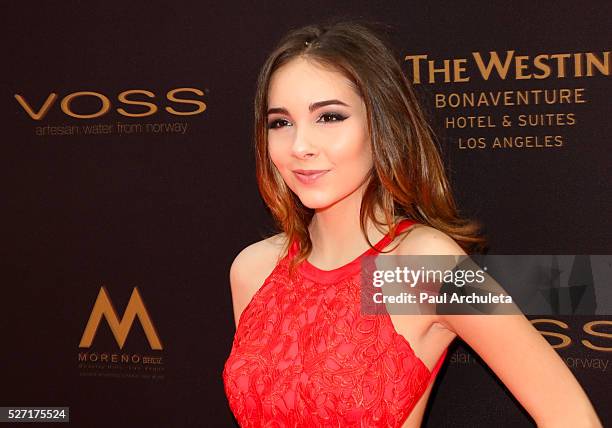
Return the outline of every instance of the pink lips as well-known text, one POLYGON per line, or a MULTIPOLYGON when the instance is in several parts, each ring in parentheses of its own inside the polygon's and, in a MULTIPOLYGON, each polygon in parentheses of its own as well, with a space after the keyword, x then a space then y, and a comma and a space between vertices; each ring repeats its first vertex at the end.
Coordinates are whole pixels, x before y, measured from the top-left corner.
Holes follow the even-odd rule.
POLYGON ((298 180, 304 184, 311 184, 315 182, 318 178, 322 176, 330 170, 303 170, 299 169, 293 171, 298 180))

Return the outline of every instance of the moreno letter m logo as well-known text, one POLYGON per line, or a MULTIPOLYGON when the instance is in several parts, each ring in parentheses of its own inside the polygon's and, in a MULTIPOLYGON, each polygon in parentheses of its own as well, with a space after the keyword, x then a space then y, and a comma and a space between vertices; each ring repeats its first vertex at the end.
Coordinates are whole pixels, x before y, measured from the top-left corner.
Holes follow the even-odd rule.
POLYGON ((162 345, 141 297, 137 287, 134 288, 122 319, 120 320, 113 306, 106 289, 103 285, 100 290, 79 344, 79 348, 90 348, 102 318, 105 317, 118 345, 121 350, 123 347, 136 316, 138 317, 148 340, 151 349, 156 350, 162 350, 162 345))

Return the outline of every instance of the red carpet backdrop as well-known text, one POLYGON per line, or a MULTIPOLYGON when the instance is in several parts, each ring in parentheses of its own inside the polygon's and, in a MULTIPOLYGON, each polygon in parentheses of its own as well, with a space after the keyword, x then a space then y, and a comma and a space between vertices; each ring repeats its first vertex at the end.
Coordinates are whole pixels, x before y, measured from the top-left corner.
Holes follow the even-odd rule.
MULTIPOLYGON (((21 2, 3 6, 2 149, 2 336, 0 406, 69 406, 71 425, 82 427, 236 427, 222 388, 221 370, 230 350, 234 329, 228 271, 239 250, 273 232, 272 223, 256 189, 252 136, 252 108, 256 77, 265 57, 286 30, 339 15, 387 23, 397 55, 425 107, 438 138, 461 211, 485 224, 492 254, 612 254, 611 209, 610 33, 612 9, 607 2, 430 2, 314 1, 304 2, 195 2, 188 4, 49 2, 21 2)), ((423 427, 530 427, 534 422, 489 368, 461 341, 455 341, 437 380, 423 427)), ((609 396, 611 384, 612 318, 597 316, 530 316, 586 390, 605 426, 612 424, 609 396)))

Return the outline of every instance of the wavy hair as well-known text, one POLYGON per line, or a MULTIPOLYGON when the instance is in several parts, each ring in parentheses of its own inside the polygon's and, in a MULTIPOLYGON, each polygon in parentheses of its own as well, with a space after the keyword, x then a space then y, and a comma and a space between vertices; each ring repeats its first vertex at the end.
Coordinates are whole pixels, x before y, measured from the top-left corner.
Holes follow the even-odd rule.
POLYGON ((480 224, 459 215, 444 168, 432 128, 428 123, 411 84, 402 71, 390 43, 383 37, 382 24, 355 20, 337 20, 292 30, 283 37, 264 63, 259 74, 254 102, 254 134, 257 181, 260 193, 278 227, 286 234, 285 251, 294 240, 298 240, 300 250, 290 265, 290 272, 311 253, 312 245, 307 228, 315 211, 303 205, 295 193, 289 189, 271 159, 268 152, 267 101, 271 76, 279 67, 298 57, 304 57, 331 70, 340 72, 350 80, 365 103, 372 151, 373 163, 360 207, 360 227, 369 245, 373 247, 367 236, 366 229, 368 219, 383 233, 379 226, 386 226, 391 238, 395 238, 397 224, 401 218, 409 218, 437 229, 451 236, 468 254, 483 249, 487 242, 480 232, 480 224), (380 223, 374 214, 376 205, 380 207, 384 216, 384 222, 380 223))

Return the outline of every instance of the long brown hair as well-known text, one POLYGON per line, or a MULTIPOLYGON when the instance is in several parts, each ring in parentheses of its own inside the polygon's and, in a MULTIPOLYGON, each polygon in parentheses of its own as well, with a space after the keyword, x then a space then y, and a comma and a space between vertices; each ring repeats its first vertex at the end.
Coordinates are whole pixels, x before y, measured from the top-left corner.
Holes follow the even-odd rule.
POLYGON ((275 70, 295 58, 302 56, 343 74, 352 82, 365 103, 372 149, 373 165, 361 204, 360 217, 361 230, 372 248, 366 232, 368 218, 383 233, 379 226, 386 226, 393 239, 399 218, 409 218, 419 223, 431 226, 449 235, 468 253, 482 249, 486 241, 480 233, 480 225, 474 221, 460 217, 446 176, 433 131, 428 123, 415 95, 412 85, 402 72, 391 45, 382 35, 380 24, 351 19, 306 26, 291 31, 283 37, 265 62, 259 74, 254 102, 256 175, 260 192, 278 226, 286 234, 285 251, 294 240, 298 240, 300 250, 291 263, 291 270, 309 255, 312 246, 307 228, 315 211, 305 206, 289 188, 272 162, 268 152, 267 101, 270 79, 275 70), (384 215, 384 223, 379 222, 374 215, 376 205, 380 207, 384 215))

